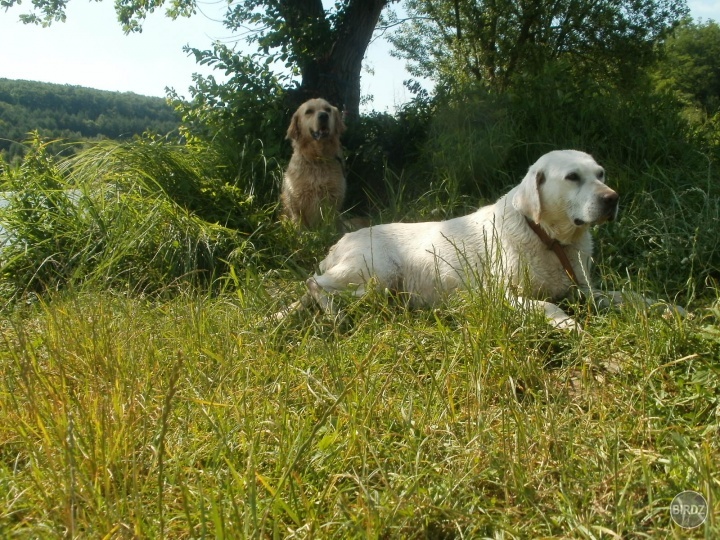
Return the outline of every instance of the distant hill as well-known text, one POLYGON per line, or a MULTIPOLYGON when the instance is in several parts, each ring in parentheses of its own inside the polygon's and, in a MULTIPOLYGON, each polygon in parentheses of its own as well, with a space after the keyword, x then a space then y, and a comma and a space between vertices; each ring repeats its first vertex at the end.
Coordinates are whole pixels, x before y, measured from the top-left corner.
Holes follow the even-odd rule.
POLYGON ((10 162, 22 156, 24 152, 23 142, 30 131, 38 130, 43 136, 53 139, 59 138, 74 142, 98 138, 119 139, 150 131, 163 135, 178 129, 179 119, 170 105, 162 98, 142 96, 137 94, 103 91, 78 86, 64 85, 0 78, 0 155, 5 161, 10 162))

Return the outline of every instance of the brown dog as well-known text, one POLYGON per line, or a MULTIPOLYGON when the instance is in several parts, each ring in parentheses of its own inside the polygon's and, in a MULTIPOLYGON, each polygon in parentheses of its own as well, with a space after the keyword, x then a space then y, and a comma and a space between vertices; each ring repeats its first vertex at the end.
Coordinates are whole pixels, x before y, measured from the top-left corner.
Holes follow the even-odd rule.
POLYGON ((287 139, 291 140, 294 151, 289 164, 285 172, 281 194, 281 201, 284 215, 295 223, 310 228, 322 221, 324 212, 339 212, 343 203, 346 187, 344 164, 340 142, 340 136, 346 130, 339 110, 323 99, 311 99, 301 105, 294 114, 287 132, 287 139))

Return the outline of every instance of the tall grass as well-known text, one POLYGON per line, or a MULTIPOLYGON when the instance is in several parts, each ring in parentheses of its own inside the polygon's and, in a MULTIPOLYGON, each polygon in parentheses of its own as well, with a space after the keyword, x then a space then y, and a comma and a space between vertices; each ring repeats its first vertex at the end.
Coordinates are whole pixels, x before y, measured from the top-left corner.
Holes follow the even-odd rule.
POLYGON ((285 274, 288 269, 295 276, 309 273, 320 254, 339 235, 331 224, 318 231, 300 231, 277 220, 276 201, 268 203, 268 194, 256 194, 256 176, 263 176, 260 184, 279 183, 272 168, 263 169, 263 156, 247 157, 246 169, 228 171, 225 161, 210 147, 177 145, 150 137, 122 143, 111 141, 91 144, 70 158, 59 158, 48 153, 48 142, 35 138, 22 166, 0 171, 6 205, 0 209, 0 239, 4 243, 0 263, 0 288, 8 306, 25 295, 88 285, 155 294, 189 283, 209 289, 221 283, 231 266, 256 267, 285 274))
POLYGON ((446 195, 438 205, 449 215, 464 214, 473 203, 477 207, 492 201, 518 183, 532 163, 544 153, 553 149, 573 148, 591 153, 608 170, 608 183, 620 193, 620 224, 602 228, 598 233, 601 247, 596 258, 599 264, 609 264, 618 271, 632 275, 642 274, 663 293, 688 299, 720 279, 720 253, 717 235, 712 233, 720 226, 720 190, 717 137, 688 122, 680 105, 669 96, 639 90, 628 95, 609 91, 598 82, 579 85, 566 79, 567 73, 551 71, 511 93, 497 95, 477 88, 442 102, 433 118, 420 166, 431 172, 429 182, 405 182, 407 200, 420 195, 428 183, 446 195))
POLYGON ((0 223, 8 240, 2 251, 2 282, 7 297, 83 284, 88 282, 139 291, 158 291, 177 282, 208 283, 224 271, 224 262, 240 250, 259 221, 266 218, 267 212, 252 205, 252 196, 212 175, 213 156, 209 151, 201 155, 190 148, 152 140, 139 139, 128 143, 106 142, 92 145, 71 158, 60 159, 48 154, 45 142, 37 140, 20 168, 6 170, 4 182, 8 204, 0 213, 0 223))
POLYGON ((651 538, 673 536, 714 538, 718 532, 718 408, 720 343, 691 322, 648 317, 631 309, 584 319, 587 332, 579 336, 551 333, 542 319, 501 308, 493 290, 473 294, 437 311, 408 312, 380 295, 371 295, 349 306, 354 322, 351 332, 341 333, 312 313, 278 329, 259 323, 273 308, 262 277, 247 275, 237 281, 237 292, 213 297, 192 292, 159 303, 104 292, 54 296, 4 321, 0 349, 0 494, 0 532, 7 537, 346 537, 651 538), (687 488, 703 492, 714 510, 704 526, 689 533, 671 523, 668 506, 674 495, 687 488))
MULTIPOLYGON (((715 287, 720 279, 720 238, 712 232, 720 225, 720 198, 716 188, 702 185, 673 188, 664 172, 657 169, 653 176, 658 185, 658 189, 630 196, 627 204, 621 204, 621 215, 618 223, 598 232, 598 248, 597 258, 604 264, 628 275, 641 275, 661 293, 672 297, 676 295, 684 302, 705 294, 708 286, 715 287)), ((717 173, 713 173, 712 178, 715 183, 717 173)))
MULTIPOLYGON (((303 293, 302 282, 338 235, 330 229, 303 233, 275 220, 269 194, 254 193, 252 186, 278 184, 271 170, 229 171, 214 149, 144 139, 122 144, 104 143, 88 148, 69 161, 51 158, 40 140, 21 167, 1 173, 11 204, 0 215, 11 242, 0 251, 4 301, 35 290, 36 302, 8 302, 0 317, 0 537, 19 538, 620 538, 717 538, 720 485, 720 313, 717 174, 711 153, 690 155, 673 164, 662 160, 661 144, 643 150, 641 141, 609 151, 606 167, 623 200, 620 220, 597 231, 597 282, 676 299, 693 311, 688 319, 658 317, 630 305, 602 314, 580 304, 567 305, 586 331, 577 334, 552 331, 541 315, 513 310, 494 286, 458 295, 438 309, 412 311, 379 290, 345 302, 350 324, 341 329, 311 309, 275 326, 267 316, 303 293), (670 520, 669 503, 677 493, 690 489, 703 493, 712 511, 699 529, 682 530, 670 520), (270 175, 253 185, 254 174, 270 175)), ((548 124, 509 144, 518 117, 484 107, 442 119, 449 124, 465 121, 469 142, 435 125, 431 174, 388 171, 372 202, 381 221, 440 219, 468 211, 513 185, 545 147, 595 140, 587 132, 560 140, 563 124, 548 124)), ((665 131, 651 135, 656 142, 670 135, 665 131)))

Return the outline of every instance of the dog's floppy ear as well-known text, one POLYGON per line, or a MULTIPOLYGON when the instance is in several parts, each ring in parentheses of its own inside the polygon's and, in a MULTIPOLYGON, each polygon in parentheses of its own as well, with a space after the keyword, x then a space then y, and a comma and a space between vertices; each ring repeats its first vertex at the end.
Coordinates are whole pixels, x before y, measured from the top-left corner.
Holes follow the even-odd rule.
POLYGON ((539 223, 542 211, 539 191, 540 187, 545 181, 545 175, 543 171, 531 169, 524 178, 518 188, 513 197, 513 206, 528 218, 532 219, 535 223, 539 223))
POLYGON ((332 106, 332 111, 334 118, 334 122, 336 127, 336 131, 338 135, 342 135, 345 131, 346 127, 344 123, 342 115, 337 107, 332 106))
POLYGON ((299 110, 294 113, 287 131, 286 138, 287 139, 292 141, 296 140, 300 137, 299 116, 299 110))

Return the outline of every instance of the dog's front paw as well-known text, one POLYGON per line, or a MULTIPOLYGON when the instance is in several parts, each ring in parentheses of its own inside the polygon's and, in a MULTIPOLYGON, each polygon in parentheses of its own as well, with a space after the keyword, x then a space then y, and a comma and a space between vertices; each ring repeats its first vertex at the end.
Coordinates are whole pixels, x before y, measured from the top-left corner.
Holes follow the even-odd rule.
POLYGON ((582 332, 582 327, 577 321, 555 304, 547 302, 542 302, 546 316, 549 320, 554 328, 565 331, 569 331, 582 332))

